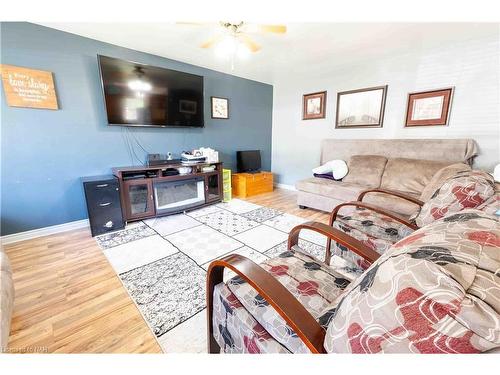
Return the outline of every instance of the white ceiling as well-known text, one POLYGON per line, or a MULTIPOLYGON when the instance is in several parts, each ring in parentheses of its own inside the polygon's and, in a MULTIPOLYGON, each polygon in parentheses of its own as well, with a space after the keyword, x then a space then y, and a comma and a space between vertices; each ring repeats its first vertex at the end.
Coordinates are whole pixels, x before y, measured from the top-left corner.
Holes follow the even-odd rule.
POLYGON ((216 24, 199 26, 170 23, 39 23, 45 26, 125 47, 197 65, 238 76, 272 84, 281 78, 299 74, 305 74, 315 67, 327 65, 330 69, 348 64, 379 58, 389 55, 406 53, 415 48, 426 47, 438 47, 448 43, 457 43, 464 39, 481 37, 487 35, 498 35, 499 29, 498 24, 450 23, 297 23, 287 24, 287 33, 282 35, 268 34, 256 34, 252 36, 262 47, 260 51, 251 55, 245 60, 236 59, 233 71, 230 61, 216 56, 213 51, 199 48, 200 44, 220 31, 216 24))

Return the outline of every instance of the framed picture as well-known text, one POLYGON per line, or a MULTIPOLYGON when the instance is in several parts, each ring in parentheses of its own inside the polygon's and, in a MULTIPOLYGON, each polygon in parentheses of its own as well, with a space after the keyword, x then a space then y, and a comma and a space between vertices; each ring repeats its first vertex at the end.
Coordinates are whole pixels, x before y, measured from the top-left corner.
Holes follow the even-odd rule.
POLYGON ((421 92, 409 93, 407 106, 405 127, 424 126, 445 126, 447 125, 450 112, 450 109, 454 87, 442 89, 421 92))
POLYGON ((385 107, 386 95, 388 85, 341 92, 337 93, 336 123, 335 128, 359 128, 382 127, 385 107))
POLYGON ((189 114, 196 114, 197 112, 197 101, 185 100, 181 99, 183 100, 179 100, 179 112, 189 114))
POLYGON ((316 119, 320 119, 325 118, 326 104, 326 99, 327 91, 312 93, 303 95, 303 115, 302 119, 305 120, 316 119))
POLYGON ((215 97, 211 97, 211 117, 214 119, 229 119, 229 100, 226 98, 215 97))

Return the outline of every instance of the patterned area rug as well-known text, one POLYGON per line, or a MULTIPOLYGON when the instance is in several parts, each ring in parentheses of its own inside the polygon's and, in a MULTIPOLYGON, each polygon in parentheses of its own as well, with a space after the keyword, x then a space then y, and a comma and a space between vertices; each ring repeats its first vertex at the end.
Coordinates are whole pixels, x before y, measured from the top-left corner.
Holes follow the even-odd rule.
MULTIPOLYGON (((120 278, 165 352, 206 352, 206 326, 205 293, 206 270, 211 261, 231 253, 241 254, 259 263, 286 250, 287 233, 296 225, 302 223, 305 219, 236 199, 226 203, 222 203, 182 214, 136 222, 129 225, 124 230, 96 237, 97 242, 120 278)), ((305 231, 301 234, 300 247, 320 259, 324 259, 326 239, 311 232, 305 231)), ((235 276, 228 272, 224 278, 235 276)))

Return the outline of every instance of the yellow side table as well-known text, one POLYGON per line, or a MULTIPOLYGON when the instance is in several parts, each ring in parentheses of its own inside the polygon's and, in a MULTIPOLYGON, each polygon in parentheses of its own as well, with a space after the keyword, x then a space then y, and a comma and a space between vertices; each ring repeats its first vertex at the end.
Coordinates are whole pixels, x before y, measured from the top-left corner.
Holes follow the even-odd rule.
POLYGON ((232 187, 234 191, 234 196, 237 197, 243 197, 243 198, 260 194, 273 191, 273 174, 270 172, 263 171, 256 173, 237 173, 232 176, 232 187))

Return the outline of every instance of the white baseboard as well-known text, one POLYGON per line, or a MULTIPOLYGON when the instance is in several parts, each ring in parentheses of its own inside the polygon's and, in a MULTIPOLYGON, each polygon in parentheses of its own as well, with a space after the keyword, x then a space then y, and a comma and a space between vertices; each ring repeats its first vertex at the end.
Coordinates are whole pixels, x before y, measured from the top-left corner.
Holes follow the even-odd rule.
POLYGON ((21 232, 3 236, 0 238, 2 245, 12 244, 13 243, 26 240, 49 235, 68 231, 88 227, 89 223, 88 219, 80 220, 57 225, 21 232))
MULTIPOLYGON (((0 241, 2 245, 11 244, 17 242, 36 238, 41 237, 72 230, 84 228, 89 226, 89 222, 88 219, 80 220, 52 226, 26 231, 3 236, 0 237, 0 241)), ((277 183, 274 186, 278 188, 294 191, 297 189, 292 185, 277 183)))
POLYGON ((284 189, 293 191, 297 191, 298 190, 294 187, 296 186, 286 184, 278 183, 277 183, 273 185, 275 186, 275 187, 284 189))

